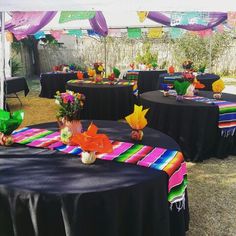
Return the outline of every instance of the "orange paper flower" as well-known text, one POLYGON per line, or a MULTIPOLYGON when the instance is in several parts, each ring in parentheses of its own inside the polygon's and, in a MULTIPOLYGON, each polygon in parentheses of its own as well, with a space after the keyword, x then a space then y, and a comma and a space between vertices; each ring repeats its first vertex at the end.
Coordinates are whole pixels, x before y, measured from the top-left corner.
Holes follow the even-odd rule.
POLYGON ((196 79, 195 79, 193 83, 196 89, 200 89, 205 88, 205 85, 201 83, 201 82, 196 79))
POLYGON ((218 80, 213 83, 212 84, 212 88, 213 92, 220 93, 222 92, 225 87, 223 80, 220 79, 218 80))
POLYGON ((83 72, 79 71, 78 70, 77 75, 78 80, 83 80, 83 72))
POLYGON ((89 68, 88 71, 88 73, 89 77, 93 77, 95 74, 95 70, 89 68))
POLYGON ((91 123, 87 130, 88 131, 75 135, 72 139, 73 144, 78 145, 83 149, 81 150, 88 152, 92 152, 107 153, 112 152, 113 148, 112 149, 112 145, 108 137, 104 134, 97 134, 98 129, 97 126, 92 123, 91 123))
POLYGON ((143 108, 143 106, 140 106, 134 105, 134 112, 131 114, 125 117, 126 120, 131 127, 133 129, 138 130, 142 129, 147 125, 147 121, 145 117, 145 116, 149 109, 142 110, 143 108))

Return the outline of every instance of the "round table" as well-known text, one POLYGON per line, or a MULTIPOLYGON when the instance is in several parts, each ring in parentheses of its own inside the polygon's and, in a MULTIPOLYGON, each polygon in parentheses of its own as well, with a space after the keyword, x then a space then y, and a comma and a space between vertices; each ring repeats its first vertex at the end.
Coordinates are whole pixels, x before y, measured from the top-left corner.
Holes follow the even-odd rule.
POLYGON ((73 80, 77 79, 77 72, 49 72, 47 73, 43 73, 40 75, 41 91, 39 96, 41 97, 48 98, 54 98, 54 95, 55 97, 57 91, 64 92, 65 92, 66 81, 73 80))
MULTIPOLYGON (((154 91, 145 93, 140 96, 141 104, 151 109, 147 112, 148 125, 165 133, 172 137, 180 146, 186 160, 195 161, 200 161, 212 157, 223 158, 229 155, 236 155, 236 135, 227 137, 221 136, 221 132, 218 126, 218 122, 219 110, 217 106, 200 102, 196 102, 187 100, 183 100, 183 102, 176 102, 176 98, 174 96, 164 97, 160 91, 154 91)), ((236 96, 229 94, 223 94, 222 100, 236 102, 236 96)), ((212 98, 212 92, 202 91, 198 95, 205 97, 212 98)))
MULTIPOLYGON (((201 83, 205 85, 205 88, 204 88, 200 90, 212 91, 212 83, 220 79, 220 76, 219 76, 215 74, 208 73, 204 73, 197 75, 197 77, 196 77, 201 83)), ((161 87, 161 83, 173 83, 173 82, 175 78, 177 79, 181 77, 182 76, 182 72, 177 72, 173 74, 165 73, 161 74, 159 79, 160 81, 158 89, 162 89, 161 87)))
MULTIPOLYGON (((54 235, 61 236, 70 235, 93 236, 129 236, 184 235, 188 227, 188 203, 179 213, 174 206, 171 212, 167 198, 168 177, 165 172, 134 165, 108 161, 98 160, 92 165, 84 165, 78 156, 64 154, 54 151, 50 151, 43 149, 30 148, 15 144, 11 147, 0 147, 0 235, 17 235, 21 236, 30 235, 36 235, 49 236, 54 235)), ((109 121, 93 121, 99 128, 100 132, 106 132, 110 138, 129 141, 127 124, 109 121)), ((169 137, 162 133, 145 127, 145 137, 143 143, 160 145, 165 144, 166 147, 178 149, 178 145, 169 137)), ((35 127, 53 130, 57 129, 55 123, 36 125, 35 127)), ((82 121, 84 127, 88 126, 90 122, 82 121)))
POLYGON ((133 95, 133 85, 128 85, 116 84, 112 85, 106 84, 84 83, 70 83, 68 82, 66 86, 67 89, 72 91, 77 92, 84 94, 86 98, 83 109, 81 113, 82 119, 92 119, 111 120, 115 120, 122 119, 133 111, 134 100, 133 95))

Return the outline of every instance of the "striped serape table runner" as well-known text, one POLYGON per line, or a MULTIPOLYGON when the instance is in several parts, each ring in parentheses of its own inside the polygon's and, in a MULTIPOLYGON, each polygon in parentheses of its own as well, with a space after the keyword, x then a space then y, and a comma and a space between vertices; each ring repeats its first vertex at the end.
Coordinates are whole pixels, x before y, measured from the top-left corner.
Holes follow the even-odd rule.
MULTIPOLYGON (((168 200, 172 206, 173 203, 178 203, 179 209, 184 206, 185 196, 185 190, 187 186, 187 175, 186 164, 183 157, 182 153, 174 150, 170 150, 162 148, 157 147, 145 146, 145 145, 116 141, 112 141, 113 149, 112 153, 106 154, 97 154, 98 159, 113 161, 129 163, 164 171, 168 174, 169 178, 168 189, 168 200)), ((44 129, 30 128, 26 127, 21 129, 16 130, 13 134, 13 138, 15 143, 23 144, 31 147, 46 148, 60 151, 66 153, 71 154, 80 155, 82 151, 80 147, 76 146, 72 146, 63 144, 60 140, 60 133, 44 129)))
MULTIPOLYGON (((136 97, 138 94, 137 81, 118 81, 113 83, 115 84, 111 84, 111 82, 109 81, 103 81, 100 83, 98 83, 98 85, 102 84, 107 85, 126 85, 124 86, 132 85, 133 87, 133 93, 136 97)), ((96 82, 89 80, 69 80, 68 83, 72 83, 76 84, 74 83, 83 84, 97 84, 96 82)))
POLYGON ((219 111, 218 126, 221 130, 221 135, 224 136, 234 135, 236 128, 236 103, 234 102, 230 102, 221 100, 211 99, 203 97, 198 96, 195 96, 191 97, 184 97, 185 99, 194 101, 199 102, 201 102, 209 104, 213 104, 219 107, 219 111))

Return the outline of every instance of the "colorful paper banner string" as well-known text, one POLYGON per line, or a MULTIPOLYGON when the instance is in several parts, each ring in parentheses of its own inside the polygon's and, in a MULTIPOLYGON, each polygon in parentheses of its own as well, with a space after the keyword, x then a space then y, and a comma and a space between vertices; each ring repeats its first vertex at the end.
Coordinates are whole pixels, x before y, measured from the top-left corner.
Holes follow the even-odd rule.
POLYGON ((44 32, 42 31, 40 31, 34 34, 35 39, 40 40, 38 39, 45 38, 46 37, 44 32))
POLYGON ((141 28, 129 28, 127 29, 128 35, 128 37, 131 38, 140 38, 141 36, 141 28))
POLYGON ((68 30, 68 35, 73 35, 77 37, 82 37, 82 30, 78 30, 80 29, 76 30, 68 30))
POLYGON ((152 28, 148 29, 147 37, 150 38, 158 38, 162 37, 163 33, 163 28, 161 27, 159 28, 152 28))
MULTIPOLYGON (((183 157, 182 153, 174 150, 170 150, 158 147, 154 147, 131 143, 128 142, 112 141, 113 150, 110 154, 98 154, 97 157, 104 160, 111 161, 123 162, 142 166, 164 171, 168 174, 169 178, 168 185, 168 200, 172 206, 173 203, 184 203, 180 204, 183 208, 185 199, 185 190, 187 186, 187 175, 186 164, 183 157)), ((15 142, 21 144, 26 145, 32 147, 53 149, 59 151, 70 154, 80 155, 82 151, 79 146, 72 146, 63 144, 60 140, 60 133, 51 131, 44 129, 30 128, 27 127, 14 131, 13 136, 15 142)), ((179 206, 179 211, 181 208, 179 206)))
POLYGON ((94 11, 62 11, 60 15, 59 22, 60 23, 62 23, 75 20, 79 20, 90 19, 94 17, 96 12, 94 11))

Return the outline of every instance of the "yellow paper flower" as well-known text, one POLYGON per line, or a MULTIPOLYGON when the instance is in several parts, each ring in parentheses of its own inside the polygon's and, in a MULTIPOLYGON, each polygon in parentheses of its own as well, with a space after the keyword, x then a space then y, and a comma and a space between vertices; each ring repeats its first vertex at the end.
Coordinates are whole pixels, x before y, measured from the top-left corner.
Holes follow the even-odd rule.
POLYGON ((147 121, 145 117, 146 113, 148 112, 149 108, 147 109, 142 110, 143 108, 143 106, 140 106, 134 105, 134 112, 131 114, 125 117, 126 120, 133 130, 134 129, 139 130, 144 128, 147 124, 147 121))
POLYGON ((88 73, 89 77, 93 77, 95 74, 95 70, 89 68, 88 71, 88 73))
POLYGON ((103 67, 101 65, 98 67, 98 71, 102 72, 103 71, 103 67))
POLYGON ((213 92, 220 93, 222 92, 225 87, 223 80, 220 79, 218 80, 213 83, 212 84, 212 88, 213 92))

